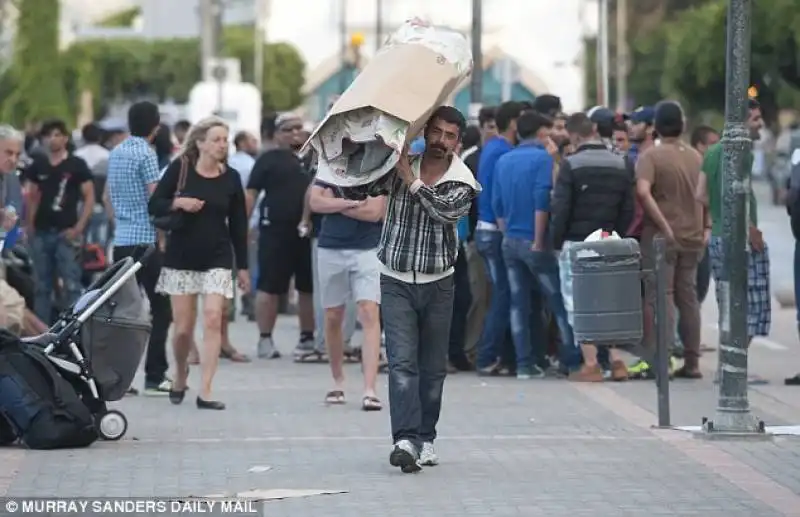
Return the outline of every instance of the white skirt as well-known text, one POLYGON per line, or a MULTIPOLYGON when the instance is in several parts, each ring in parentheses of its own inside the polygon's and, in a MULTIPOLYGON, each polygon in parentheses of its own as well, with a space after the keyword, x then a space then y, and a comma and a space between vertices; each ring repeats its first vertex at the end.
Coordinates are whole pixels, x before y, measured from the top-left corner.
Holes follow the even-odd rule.
POLYGON ((156 292, 168 295, 194 295, 217 294, 231 300, 234 296, 233 274, 231 269, 217 268, 206 271, 196 271, 180 270, 169 268, 162 268, 156 287, 156 292))

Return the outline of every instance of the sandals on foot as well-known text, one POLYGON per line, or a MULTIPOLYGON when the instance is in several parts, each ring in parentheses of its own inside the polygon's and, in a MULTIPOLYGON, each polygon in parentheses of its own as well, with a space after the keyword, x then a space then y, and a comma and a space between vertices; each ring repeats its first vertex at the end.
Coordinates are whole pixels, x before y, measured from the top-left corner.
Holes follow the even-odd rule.
POLYGON ((380 400, 376 397, 372 396, 364 396, 362 400, 362 411, 382 411, 382 404, 380 400))
POLYGON ((345 396, 343 391, 339 390, 334 390, 328 392, 325 397, 325 403, 329 405, 341 405, 345 403, 345 396))
POLYGON ((226 359, 232 362, 243 363, 248 363, 252 360, 246 355, 239 352, 235 348, 225 349, 223 348, 220 352, 220 358, 226 359))

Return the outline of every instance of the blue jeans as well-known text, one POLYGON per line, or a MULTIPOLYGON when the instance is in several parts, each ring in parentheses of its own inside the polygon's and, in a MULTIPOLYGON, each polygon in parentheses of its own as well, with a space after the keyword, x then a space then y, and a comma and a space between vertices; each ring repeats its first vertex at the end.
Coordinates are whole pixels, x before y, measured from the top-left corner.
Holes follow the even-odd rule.
POLYGON ((490 303, 484 322, 484 327, 478 345, 477 368, 486 368, 496 363, 510 323, 510 289, 508 281, 507 270, 503 257, 502 245, 503 237, 502 232, 490 230, 476 230, 475 235, 476 248, 484 261, 487 273, 492 285, 490 303))
POLYGON ((81 267, 78 260, 80 251, 80 242, 72 242, 60 233, 56 231, 40 231, 35 232, 31 240, 31 252, 37 279, 36 283, 35 310, 38 317, 47 324, 54 318, 52 313, 54 292, 54 283, 57 277, 63 280, 63 286, 62 299, 65 304, 70 305, 75 302, 82 292, 81 278, 82 274, 81 267))
POLYGON ((533 272, 529 265, 531 241, 505 237, 502 246, 504 260, 506 265, 510 290, 510 326, 516 353, 517 368, 518 372, 530 371, 534 365, 543 365, 548 337, 545 328, 542 313, 542 294, 533 272))
POLYGON ((434 282, 421 284, 410 284, 382 274, 381 279, 382 315, 386 340, 386 350, 389 367, 389 402, 393 443, 406 438, 419 448, 423 442, 433 442, 436 437, 436 427, 440 415, 443 387, 447 369, 450 323, 453 308, 454 282, 452 275, 434 282))
POLYGON ((109 229, 108 218, 101 205, 96 205, 89 221, 87 232, 87 243, 94 244, 101 246, 105 252, 109 242, 109 229))
POLYGON ((555 319, 561 335, 561 344, 559 350, 559 361, 563 370, 572 370, 579 367, 582 359, 580 350, 575 343, 572 327, 569 320, 564 298, 562 295, 559 262, 555 252, 549 251, 535 252, 531 250, 532 241, 520 239, 508 239, 507 247, 513 247, 518 256, 522 258, 527 266, 552 315, 555 319))

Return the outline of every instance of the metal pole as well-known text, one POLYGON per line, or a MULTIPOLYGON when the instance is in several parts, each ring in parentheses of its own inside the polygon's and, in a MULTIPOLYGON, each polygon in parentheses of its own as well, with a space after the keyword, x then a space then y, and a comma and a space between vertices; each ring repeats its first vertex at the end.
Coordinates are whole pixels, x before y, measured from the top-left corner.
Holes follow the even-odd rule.
POLYGON ((473 68, 470 86, 470 118, 477 118, 479 110, 482 106, 483 98, 483 67, 482 44, 483 21, 482 8, 482 0, 472 0, 472 25, 471 36, 472 46, 473 68))
POLYGON ((617 53, 616 72, 617 78, 616 99, 617 109, 623 112, 627 111, 628 91, 627 85, 628 77, 628 70, 630 55, 627 41, 628 9, 628 0, 617 0, 616 11, 616 49, 617 53))
POLYGON ((733 433, 757 433, 764 428, 750 412, 747 389, 748 347, 747 313, 749 196, 751 189, 750 153, 752 144, 746 124, 748 113, 748 93, 750 69, 751 35, 750 26, 751 0, 729 0, 727 28, 726 90, 725 123, 722 140, 723 152, 723 203, 722 210, 723 270, 721 276, 719 374, 719 397, 714 421, 705 423, 706 430, 733 433))
POLYGON ((598 17, 599 22, 597 44, 597 63, 598 67, 597 76, 597 96, 598 104, 607 107, 609 104, 609 44, 608 40, 609 24, 609 0, 599 0, 598 5, 599 10, 598 17))
POLYGON ((201 68, 203 81, 210 81, 213 77, 212 70, 209 65, 211 61, 215 56, 215 47, 213 21, 213 0, 201 0, 199 4, 199 9, 200 27, 201 31, 200 36, 200 49, 202 64, 201 68))
POLYGON ((223 4, 222 0, 212 0, 212 19, 213 49, 215 61, 217 62, 215 76, 217 83, 217 104, 216 111, 218 116, 222 116, 224 109, 224 83, 225 79, 224 72, 222 68, 222 43, 223 21, 223 4))
POLYGON ((666 256, 666 245, 664 239, 658 238, 654 240, 655 256, 655 297, 655 320, 656 342, 655 358, 658 414, 658 424, 660 428, 670 427, 669 362, 669 348, 668 344, 670 340, 672 327, 669 323, 667 303, 667 281, 665 264, 666 256))
POLYGON ((501 97, 502 101, 505 102, 511 100, 512 94, 513 79, 512 78, 512 61, 508 58, 504 58, 502 64, 502 74, 501 97))
POLYGON ((342 94, 347 89, 348 83, 347 79, 348 63, 348 51, 347 16, 347 0, 340 0, 340 17, 339 24, 341 44, 340 55, 339 93, 342 94))
POLYGON ((266 0, 256 0, 255 5, 255 14, 256 18, 255 22, 254 41, 254 82, 260 93, 263 89, 264 59, 265 31, 266 17, 266 0))
POLYGON ((383 43, 383 20, 384 16, 383 11, 383 0, 376 0, 376 19, 375 32, 376 46, 375 48, 376 52, 380 49, 383 43))

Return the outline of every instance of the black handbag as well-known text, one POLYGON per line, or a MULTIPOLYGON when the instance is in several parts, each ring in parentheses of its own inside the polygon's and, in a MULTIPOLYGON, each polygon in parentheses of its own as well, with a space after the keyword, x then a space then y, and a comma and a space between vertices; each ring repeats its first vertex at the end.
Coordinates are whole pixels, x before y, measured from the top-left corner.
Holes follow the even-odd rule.
MULTIPOLYGON (((185 224, 185 212, 178 210, 172 210, 167 214, 159 216, 153 216, 151 219, 152 224, 159 230, 170 232, 180 229, 185 224)), ((181 158, 181 167, 177 187, 174 196, 180 195, 185 188, 188 171, 188 162, 185 158, 181 158)))

